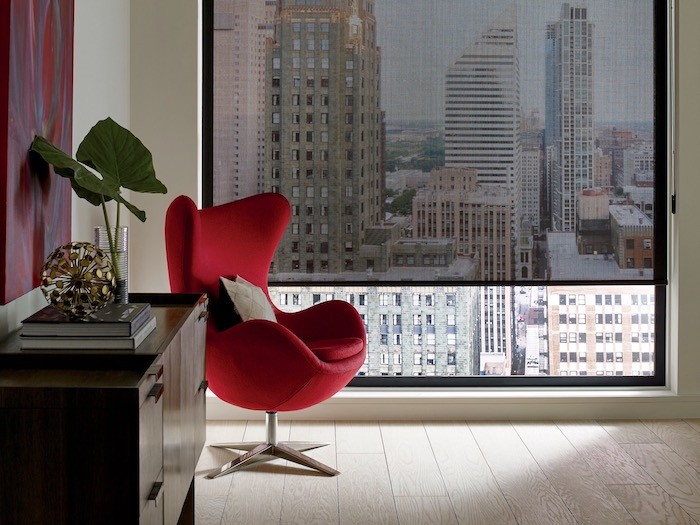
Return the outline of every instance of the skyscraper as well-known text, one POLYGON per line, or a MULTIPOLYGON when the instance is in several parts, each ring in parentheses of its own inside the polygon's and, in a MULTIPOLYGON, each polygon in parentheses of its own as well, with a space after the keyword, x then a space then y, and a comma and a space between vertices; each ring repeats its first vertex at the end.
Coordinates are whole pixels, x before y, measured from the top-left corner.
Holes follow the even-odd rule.
POLYGON ((551 187, 552 229, 560 231, 576 231, 577 199, 581 190, 592 187, 594 183, 594 153, 595 149, 593 119, 593 36, 594 24, 588 20, 587 8, 572 7, 567 3, 562 5, 560 19, 547 25, 545 46, 552 51, 551 61, 547 56, 546 63, 547 70, 546 78, 553 80, 553 90, 547 90, 546 105, 546 115, 553 115, 553 121, 546 121, 545 143, 551 138, 554 149, 552 162, 551 187))
POLYGON ((214 26, 214 109, 216 116, 214 120, 214 204, 220 204, 261 192, 263 185, 265 141, 264 109, 265 105, 266 43, 273 33, 273 19, 276 7, 276 0, 217 0, 215 5, 214 26))
POLYGON ((290 272, 330 274, 367 269, 359 267, 359 254, 366 230, 381 220, 383 185, 383 122, 380 107, 380 51, 376 43, 376 20, 373 13, 373 1, 337 0, 285 0, 279 2, 275 20, 274 38, 269 43, 267 55, 265 134, 268 145, 265 164, 265 190, 281 192, 288 198, 292 207, 291 225, 279 247, 274 262, 273 273, 290 272))
MULTIPOLYGON (((508 265, 510 272, 497 275, 486 275, 486 279, 514 279, 514 259, 518 257, 516 240, 520 231, 522 215, 521 156, 521 120, 519 67, 517 41, 516 8, 514 4, 503 12, 462 53, 448 70, 446 76, 445 115, 445 167, 476 169, 478 182, 483 185, 495 185, 508 192, 511 200, 511 260, 508 265)), ((494 254, 479 254, 483 257, 494 254)))
POLYGON ((446 76, 445 111, 445 166, 450 167, 476 169, 479 183, 497 185, 508 190, 511 195, 513 209, 512 218, 512 230, 514 236, 519 226, 521 202, 520 171, 521 144, 520 140, 521 120, 519 67, 517 41, 516 8, 514 3, 484 30, 462 53, 448 70, 446 76))

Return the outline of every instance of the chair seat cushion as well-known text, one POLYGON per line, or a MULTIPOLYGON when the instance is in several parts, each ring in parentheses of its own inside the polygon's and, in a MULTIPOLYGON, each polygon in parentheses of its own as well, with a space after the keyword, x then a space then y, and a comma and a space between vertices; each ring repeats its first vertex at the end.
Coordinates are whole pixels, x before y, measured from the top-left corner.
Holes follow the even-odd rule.
POLYGON ((265 319, 271 321, 276 322, 276 317, 273 309, 268 299, 263 290, 247 281, 240 276, 236 276, 234 281, 220 276, 220 281, 227 295, 230 297, 233 307, 240 318, 243 322, 253 319, 265 319))
POLYGON ((353 337, 326 339, 314 341, 307 344, 309 348, 321 361, 328 362, 343 360, 356 354, 362 350, 364 345, 362 339, 353 337))

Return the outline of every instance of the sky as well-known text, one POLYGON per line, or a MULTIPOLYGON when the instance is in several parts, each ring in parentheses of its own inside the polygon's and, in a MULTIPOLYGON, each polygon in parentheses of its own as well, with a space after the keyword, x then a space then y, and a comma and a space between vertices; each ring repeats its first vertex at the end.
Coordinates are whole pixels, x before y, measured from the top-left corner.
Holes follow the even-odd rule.
MULTIPOLYGON (((397 120, 431 120, 442 122, 444 115, 443 89, 445 73, 456 58, 511 4, 513 0, 376 0, 377 38, 382 50, 382 108, 386 111, 389 124, 397 120)), ((593 48, 594 56, 594 117, 597 122, 651 121, 653 117, 653 0, 580 0, 569 4, 588 8, 588 18, 595 24, 593 48)), ((551 0, 517 0, 518 34, 522 110, 526 115, 534 108, 544 117, 544 31, 547 22, 558 20, 562 2, 551 0)))

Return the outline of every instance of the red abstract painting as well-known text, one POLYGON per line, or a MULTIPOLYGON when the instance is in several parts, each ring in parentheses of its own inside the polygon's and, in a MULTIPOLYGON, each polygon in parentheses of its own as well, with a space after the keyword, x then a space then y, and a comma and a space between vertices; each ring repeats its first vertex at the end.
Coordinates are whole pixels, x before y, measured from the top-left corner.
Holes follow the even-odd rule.
POLYGON ((70 240, 71 188, 67 180, 54 174, 41 162, 30 162, 28 150, 35 135, 41 135, 66 152, 72 153, 73 26, 74 0, 0 0, 0 195, 3 205, 0 215, 0 264, 2 268, 0 283, 0 304, 6 304, 38 286, 40 269, 49 253, 57 246, 70 240))

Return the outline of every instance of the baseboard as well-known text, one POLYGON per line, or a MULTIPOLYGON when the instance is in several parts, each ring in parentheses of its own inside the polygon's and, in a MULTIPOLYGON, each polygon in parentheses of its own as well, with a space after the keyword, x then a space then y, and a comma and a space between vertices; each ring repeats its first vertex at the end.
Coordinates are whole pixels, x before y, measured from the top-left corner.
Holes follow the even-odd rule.
MULTIPOLYGON (((352 388, 342 391, 331 399, 307 409, 284 413, 284 419, 307 420, 529 420, 554 419, 652 419, 700 418, 700 395, 678 395, 666 389, 632 390, 521 390, 481 391, 475 390, 455 391, 433 390, 395 391, 352 388)), ((239 408, 225 403, 212 394, 207 399, 207 420, 247 420, 261 417, 259 412, 239 408)))

